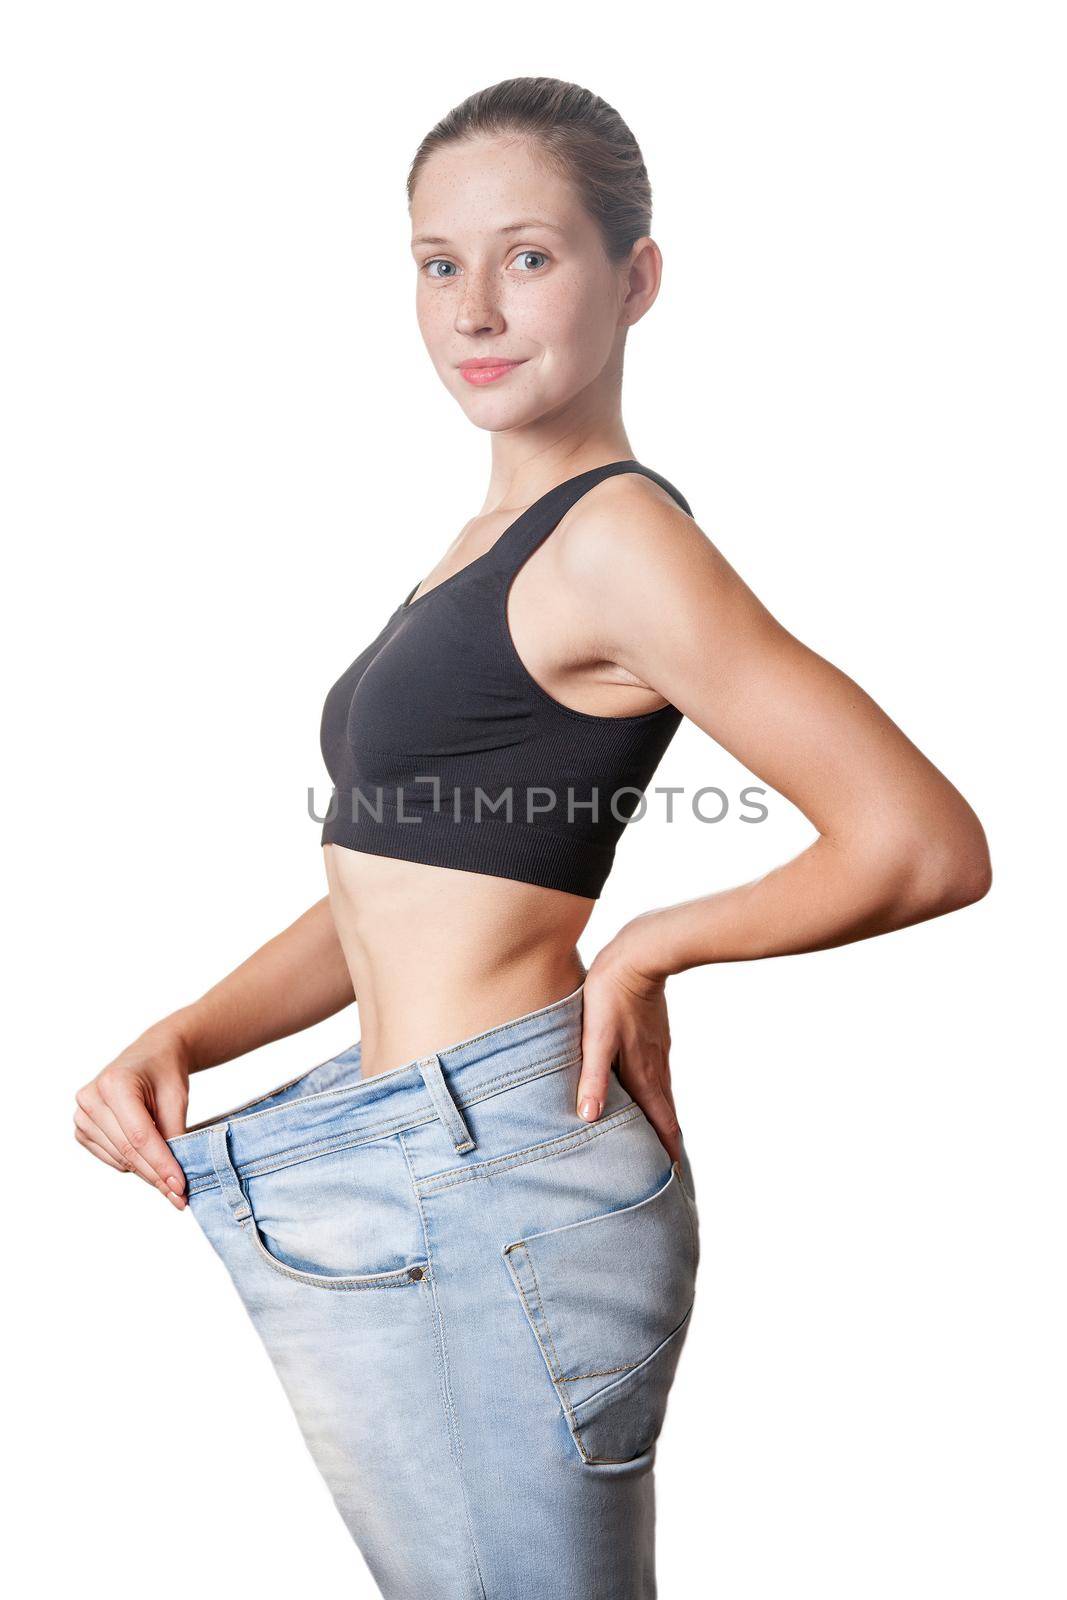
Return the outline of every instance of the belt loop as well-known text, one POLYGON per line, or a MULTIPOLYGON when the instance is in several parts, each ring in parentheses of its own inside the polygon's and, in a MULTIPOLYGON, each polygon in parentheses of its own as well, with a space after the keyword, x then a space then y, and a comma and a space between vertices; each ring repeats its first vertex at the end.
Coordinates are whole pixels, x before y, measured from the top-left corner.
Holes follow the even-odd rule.
POLYGON ((237 1223, 243 1223, 252 1215, 251 1208, 240 1183, 229 1154, 228 1141, 230 1124, 227 1120, 210 1126, 209 1135, 209 1147, 212 1164, 226 1200, 237 1223))
POLYGON ((417 1061, 426 1088, 443 1123, 458 1153, 465 1153, 475 1148, 475 1142, 445 1081, 439 1057, 435 1054, 417 1061))

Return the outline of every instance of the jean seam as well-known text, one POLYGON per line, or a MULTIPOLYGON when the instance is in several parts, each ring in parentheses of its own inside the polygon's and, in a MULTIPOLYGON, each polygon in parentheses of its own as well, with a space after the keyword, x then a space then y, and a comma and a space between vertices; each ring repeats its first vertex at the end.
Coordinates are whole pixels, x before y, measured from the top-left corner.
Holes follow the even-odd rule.
POLYGON ((435 1270, 432 1259, 428 1224, 406 1140, 401 1132, 398 1140, 407 1171, 422 1230, 426 1258, 429 1265, 430 1298, 427 1302, 434 1339, 435 1359, 444 1402, 453 1460, 458 1477, 472 1559, 482 1600, 488 1600, 475 1537, 463 1458, 462 1443, 449 1374, 443 1322, 439 1305, 435 1270))
MULTIPOLYGON (((239 1175, 242 1180, 263 1176, 320 1156, 367 1144, 425 1126, 439 1119, 435 1108, 413 1120, 402 1118, 372 1125, 358 1136, 339 1134, 328 1139, 295 1146, 274 1157, 263 1157, 240 1166, 239 1175)), ((515 1087, 570 1068, 580 1061, 580 1057, 558 1063, 554 1058, 545 1058, 551 1065, 546 1066, 544 1061, 531 1065, 545 1070, 531 1071, 513 1083, 515 1087)), ((488 1092, 472 1095, 470 1099, 456 1102, 460 1109, 492 1097, 499 1091, 499 1086, 510 1080, 501 1078, 478 1086, 488 1092)), ((205 1181, 190 1183, 189 1194, 219 1187, 217 1181, 205 1175, 205 1181)))
POLYGON ((577 1147, 592 1139, 612 1131, 641 1115, 641 1107, 632 1103, 594 1125, 523 1150, 494 1158, 437 1179, 423 1179, 419 1190, 424 1196, 438 1193, 461 1184, 490 1177, 494 1173, 543 1160, 577 1147))
POLYGON ((578 1402, 578 1410, 596 1401, 600 1401, 623 1381, 628 1375, 653 1362, 687 1325, 691 1317, 695 1303, 694 1299, 680 1320, 654 1347, 649 1353, 617 1376, 615 1382, 598 1390, 593 1394, 578 1402))
POLYGON ((576 1374, 568 1377, 560 1377, 558 1381, 562 1383, 572 1383, 584 1381, 603 1376, 614 1376, 623 1374, 633 1370, 642 1363, 636 1362, 610 1369, 604 1369, 587 1373, 576 1374))
POLYGON ((540 1318, 532 1309, 524 1286, 514 1264, 505 1256, 509 1272, 520 1297, 524 1311, 545 1363, 558 1402, 563 1410, 568 1427, 583 1462, 592 1463, 586 1449, 568 1396, 561 1387, 560 1375, 562 1370, 545 1310, 532 1260, 524 1242, 514 1247, 522 1250, 537 1292, 540 1318), (548 1341, 548 1349, 542 1336, 542 1325, 548 1341))
MULTIPOLYGON (((196 1125, 183 1134, 174 1136, 176 1141, 206 1130, 222 1120, 232 1120, 250 1123, 261 1117, 274 1115, 297 1106, 322 1102, 332 1097, 340 1097, 354 1093, 353 1085, 321 1090, 296 1098, 282 1107, 267 1107, 258 1112, 246 1110, 250 1106, 274 1097, 299 1083, 323 1066, 331 1064, 338 1057, 332 1057, 304 1073, 231 1110, 196 1125)), ((525 1081, 524 1075, 531 1069, 550 1063, 560 1067, 574 1064, 581 1056, 561 1060, 557 1049, 552 1055, 540 1058, 508 1073, 479 1082, 472 1091, 472 1099, 483 1098, 482 1091, 515 1081, 525 1081)), ((360 1080, 355 1089, 407 1073, 417 1073, 418 1061, 360 1080)), ((449 1063, 441 1061, 447 1077, 449 1063)), ((447 1057, 448 1051, 438 1052, 439 1057, 447 1057)))

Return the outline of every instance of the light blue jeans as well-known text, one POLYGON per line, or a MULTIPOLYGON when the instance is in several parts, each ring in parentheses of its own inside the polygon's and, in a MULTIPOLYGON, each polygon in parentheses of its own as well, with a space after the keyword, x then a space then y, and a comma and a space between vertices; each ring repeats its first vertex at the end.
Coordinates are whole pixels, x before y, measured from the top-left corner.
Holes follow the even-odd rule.
POLYGON ((655 1595, 653 1463, 671 1386, 690 1322, 699 1256, 698 1210, 688 1156, 673 1165, 655 1130, 614 1074, 602 1117, 587 1125, 574 1109, 581 1057, 583 990, 402 1067, 362 1080, 359 1044, 269 1094, 169 1141, 187 1177, 191 1210, 229 1273, 281 1379, 317 1465, 382 1595, 397 1600, 645 1600, 655 1595))

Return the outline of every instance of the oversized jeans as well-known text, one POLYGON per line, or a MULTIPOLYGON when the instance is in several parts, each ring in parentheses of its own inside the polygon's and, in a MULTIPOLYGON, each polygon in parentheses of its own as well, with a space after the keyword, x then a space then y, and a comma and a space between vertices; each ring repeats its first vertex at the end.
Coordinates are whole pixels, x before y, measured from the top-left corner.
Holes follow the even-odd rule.
POLYGON ((576 1115, 584 990, 392 1071, 361 1079, 359 1043, 281 1088, 171 1140, 197 1221, 227 1269, 281 1379, 317 1465, 382 1595, 391 1600, 647 1600, 655 1595, 654 1459, 672 1382, 690 1323, 699 1255, 698 1210, 688 1156, 673 1165, 653 1126, 613 1073, 603 1115, 590 1125, 576 1115))

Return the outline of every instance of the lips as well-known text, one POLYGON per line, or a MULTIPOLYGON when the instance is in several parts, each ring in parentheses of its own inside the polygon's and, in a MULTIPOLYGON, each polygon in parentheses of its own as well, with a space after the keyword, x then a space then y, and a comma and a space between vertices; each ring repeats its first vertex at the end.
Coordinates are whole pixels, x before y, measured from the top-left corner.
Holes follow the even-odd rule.
POLYGON ((461 363, 459 369, 464 378, 472 384, 481 385, 497 381, 522 364, 522 360, 510 360, 503 358, 488 357, 474 359, 461 363))

